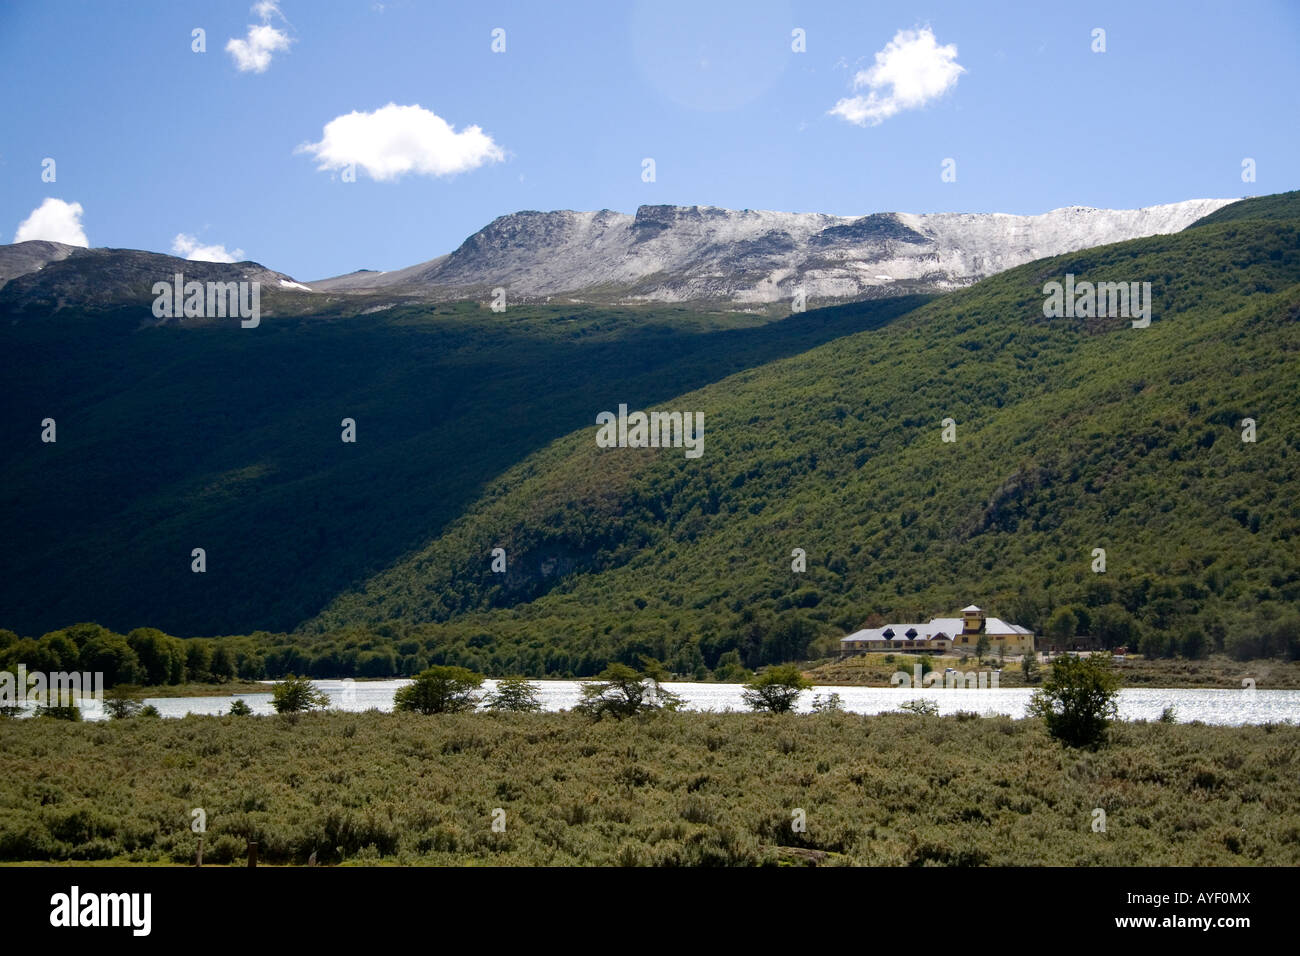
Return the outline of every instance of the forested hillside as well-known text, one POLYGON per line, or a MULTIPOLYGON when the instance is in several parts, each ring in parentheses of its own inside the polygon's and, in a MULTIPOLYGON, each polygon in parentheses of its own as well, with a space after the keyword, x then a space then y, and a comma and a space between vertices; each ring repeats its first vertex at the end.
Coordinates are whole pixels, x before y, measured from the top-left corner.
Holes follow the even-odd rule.
POLYGON ((1295 607, 1300 595, 1300 504, 1284 492, 1300 471, 1300 284, 1300 221, 1275 217, 1236 220, 1029 264, 932 302, 881 331, 849 337, 676 398, 661 407, 705 413, 705 453, 695 461, 674 450, 596 448, 593 427, 572 434, 512 470, 447 533, 358 592, 343 596, 312 624, 316 631, 386 622, 449 622, 422 631, 438 657, 490 668, 584 672, 602 659, 651 653, 687 673, 735 648, 747 665, 806 655, 875 613, 896 619, 954 610, 972 601, 1036 630, 1068 628, 1161 652, 1253 643, 1264 654, 1295 647, 1295 607), (1042 286, 1069 273, 1094 281, 1151 281, 1154 303, 1150 328, 1133 328, 1128 319, 1044 319, 1042 286), (507 549, 507 574, 491 573, 489 551, 507 549), (792 549, 807 551, 807 573, 791 572, 792 549), (941 440, 943 419, 956 420, 956 442, 941 440), (1095 548, 1106 549, 1106 572, 1092 571, 1095 548), (1247 417, 1256 421, 1255 442, 1242 441, 1247 417))
MULTIPOLYGON (((383 676, 450 662, 493 673, 592 675, 609 661, 652 656, 696 677, 823 653, 875 615, 894 620, 949 613, 971 602, 1043 634, 1084 633, 1158 654, 1300 657, 1300 505, 1291 494, 1300 475, 1300 200, 1290 194, 1239 203, 1177 235, 1152 237, 1034 262, 939 298, 880 301, 810 312, 765 324, 759 317, 686 312, 528 307, 497 316, 469 304, 265 320, 257 338, 208 329, 102 330, 93 314, 64 317, 61 339, 27 322, 0 327, 4 346, 19 359, 4 428, 3 626, 32 637, 78 619, 124 631, 147 624, 182 636, 260 633, 195 646, 192 674, 383 676), (704 450, 596 447, 595 414, 619 407, 702 412, 704 450), (1045 318, 1045 282, 1151 282, 1152 323, 1136 329, 1128 318, 1045 318), (35 442, 43 416, 59 418, 58 445, 35 442), (190 548, 207 547, 208 572, 190 573, 190 548), (339 442, 340 419, 357 419, 358 443, 339 442), (492 549, 506 549, 506 572, 492 571, 492 549), (806 572, 792 571, 794 549, 806 552, 806 572)), ((176 670, 179 651, 148 630, 128 641, 88 626, 40 641, 57 658, 133 654, 145 670, 176 670)))
POLYGON ((588 423, 611 402, 651 403, 857 330, 881 325, 925 300, 907 297, 804 313, 773 324, 753 315, 695 313, 682 308, 622 309, 512 307, 500 315, 474 303, 392 306, 392 300, 333 300, 312 314, 288 314, 301 296, 253 329, 199 322, 150 327, 149 300, 99 309, 67 308, 37 317, 0 301, 0 352, 6 356, 5 411, 0 426, 0 625, 36 634, 76 620, 95 620, 121 631, 148 624, 182 636, 293 628, 325 607, 340 591, 382 570, 431 538, 487 490, 499 474, 552 440, 588 423), (207 572, 191 573, 192 549, 205 549, 207 572), (356 421, 356 443, 342 442, 344 417, 356 421), (41 442, 45 418, 55 419, 57 442, 41 442))

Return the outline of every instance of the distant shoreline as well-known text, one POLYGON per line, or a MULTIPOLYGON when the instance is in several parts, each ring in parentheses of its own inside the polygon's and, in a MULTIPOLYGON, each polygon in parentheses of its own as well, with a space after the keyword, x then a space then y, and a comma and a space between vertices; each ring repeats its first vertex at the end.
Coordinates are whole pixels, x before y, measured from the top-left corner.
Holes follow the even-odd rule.
MULTIPOLYGON (((1218 654, 1196 662, 1182 659, 1145 659, 1135 655, 1116 665, 1125 687, 1154 690, 1211 689, 1240 690, 1243 680, 1253 680, 1256 689, 1300 690, 1300 662, 1269 659, 1239 662, 1218 654)), ((901 671, 911 676, 921 656, 894 654, 892 663, 884 660, 885 655, 870 654, 859 657, 801 662, 802 671, 820 687, 890 687, 893 674, 901 671)), ((140 698, 229 697, 270 693, 275 679, 141 686, 140 698)), ((946 666, 964 672, 983 671, 991 675, 998 665, 988 662, 982 665, 956 658, 930 657, 931 665, 941 673, 946 666)), ((997 686, 1004 688, 1037 687, 1025 681, 1018 661, 1003 664, 997 686)), ((709 685, 743 683, 742 679, 702 681, 672 678, 668 683, 709 685)), ((358 685, 404 679, 394 676, 375 678, 353 678, 358 685)), ((528 678, 532 682, 543 683, 585 679, 553 676, 528 678)), ((347 678, 311 678, 318 681, 335 681, 347 678)), ((1045 673, 1051 664, 1040 663, 1040 673, 1045 673)))
MULTIPOLYGON (((1156 690, 1205 689, 1240 690, 1244 680, 1253 680, 1255 689, 1300 690, 1300 662, 1271 659, 1236 661, 1224 655, 1215 655, 1199 660, 1172 658, 1145 659, 1138 655, 1132 655, 1115 665, 1125 687, 1156 690)), ((893 673, 902 671, 910 675, 921 656, 900 654, 868 654, 857 657, 810 662, 803 672, 818 685, 889 687, 893 673), (888 656, 894 657, 892 662, 884 660, 888 656)), ((999 665, 988 661, 981 665, 970 659, 931 657, 931 665, 941 672, 947 666, 961 671, 991 671, 999 665)), ((1025 681, 1019 659, 1002 664, 998 685, 1005 688, 1037 686, 1025 681)), ((1039 663, 1040 674, 1045 674, 1051 664, 1039 663)))

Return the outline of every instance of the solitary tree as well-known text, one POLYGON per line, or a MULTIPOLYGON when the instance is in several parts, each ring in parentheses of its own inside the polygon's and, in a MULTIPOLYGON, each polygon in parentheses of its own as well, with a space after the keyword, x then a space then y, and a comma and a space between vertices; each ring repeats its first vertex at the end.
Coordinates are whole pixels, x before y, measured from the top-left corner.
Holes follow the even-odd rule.
POLYGON ((767 668, 746 685, 742 696, 746 704, 756 711, 766 711, 774 713, 784 713, 792 711, 801 693, 813 685, 795 665, 781 665, 767 668))
POLYGON ((494 711, 519 712, 533 712, 541 710, 542 705, 538 695, 538 687, 521 676, 503 678, 497 681, 495 692, 488 695, 485 701, 487 707, 494 711))
POLYGON ((104 707, 111 719, 122 719, 137 716, 143 705, 139 698, 140 687, 132 685, 120 684, 107 691, 104 696, 104 707))
POLYGON ((1041 675, 1036 652, 1031 650, 1025 654, 1022 660, 1021 667, 1025 682, 1028 684, 1037 683, 1041 675))
POLYGON ((330 701, 328 695, 318 690, 314 684, 306 677, 300 678, 290 674, 283 680, 275 684, 272 691, 272 705, 278 713, 295 713, 328 707, 330 701))
POLYGON ((976 650, 977 661, 982 664, 984 657, 987 656, 990 648, 990 641, 987 634, 981 633, 977 639, 976 650))
POLYGON ((1078 657, 1064 656, 1056 660, 1042 688, 1034 692, 1028 710, 1030 716, 1044 718, 1050 735, 1069 746, 1095 748, 1101 744, 1107 727, 1117 714, 1118 675, 1114 672, 1110 654, 1078 657))
POLYGON ((599 721, 604 715, 620 719, 648 711, 678 709, 683 701, 679 696, 663 689, 657 677, 645 675, 624 664, 612 663, 593 681, 583 682, 582 699, 574 709, 599 721))
POLYGON ((479 699, 476 692, 485 678, 481 675, 462 667, 450 666, 435 666, 418 673, 411 683, 397 690, 394 699, 395 710, 423 714, 454 713, 472 710, 478 705, 479 699))
POLYGON ((238 716, 247 716, 253 713, 252 709, 248 703, 241 698, 237 698, 232 703, 228 714, 238 716))

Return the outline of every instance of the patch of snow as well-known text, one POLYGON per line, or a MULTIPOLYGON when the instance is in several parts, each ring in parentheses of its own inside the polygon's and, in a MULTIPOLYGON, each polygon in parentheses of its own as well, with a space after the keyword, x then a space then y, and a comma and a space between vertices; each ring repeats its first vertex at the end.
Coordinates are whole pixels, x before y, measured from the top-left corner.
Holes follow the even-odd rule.
POLYGON ((641 206, 634 215, 608 211, 521 212, 498 218, 449 255, 392 274, 374 288, 410 285, 455 297, 471 290, 504 286, 516 297, 539 298, 557 294, 590 293, 633 301, 685 302, 707 300, 749 304, 784 300, 801 287, 810 299, 853 297, 884 282, 924 281, 938 288, 962 288, 984 277, 1036 259, 1135 238, 1178 231, 1236 199, 1203 199, 1123 211, 1071 206, 1030 217, 1000 213, 881 214, 859 217, 691 206, 641 206))

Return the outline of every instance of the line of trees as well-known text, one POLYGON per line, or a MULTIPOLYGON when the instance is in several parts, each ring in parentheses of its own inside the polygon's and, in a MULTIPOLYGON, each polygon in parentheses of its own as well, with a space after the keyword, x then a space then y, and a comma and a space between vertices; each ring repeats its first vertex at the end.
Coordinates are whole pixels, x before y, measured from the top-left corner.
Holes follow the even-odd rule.
MULTIPOLYGON (((103 673, 106 686, 125 684, 148 686, 280 679, 292 674, 327 679, 414 677, 432 667, 461 667, 476 673, 587 678, 599 676, 613 662, 637 669, 645 659, 654 658, 665 671, 692 679, 743 683, 754 677, 752 668, 829 655, 835 650, 839 634, 813 641, 806 622, 793 612, 782 628, 759 616, 721 633, 712 626, 697 635, 683 631, 675 642, 622 626, 607 647, 592 629, 593 648, 573 655, 544 635, 527 640, 527 632, 511 626, 489 635, 470 622, 416 625, 384 624, 313 635, 258 632, 248 635, 182 639, 146 626, 121 634, 95 623, 79 623, 33 638, 0 628, 0 671, 15 671, 21 663, 31 672, 83 671, 103 673)), ((1216 617, 1175 631, 1151 630, 1119 603, 1060 605, 1047 615, 1009 597, 1002 612, 1009 619, 1035 628, 1035 621, 1045 621, 1038 632, 1050 642, 1064 643, 1076 636, 1090 636, 1106 651, 1122 646, 1148 657, 1200 658, 1221 651, 1238 660, 1269 658, 1300 659, 1300 611, 1284 609, 1252 623, 1229 627, 1216 617)), ((866 626, 882 617, 869 615, 866 626)))
MULTIPOLYGON (((1032 697, 1027 715, 1044 720, 1049 734, 1068 746, 1098 748, 1104 741, 1107 728, 1117 715, 1117 695, 1120 683, 1109 654, 1058 658, 1043 685, 1032 697)), ((496 712, 535 712, 542 709, 538 687, 522 676, 502 677, 491 694, 480 693, 485 676, 459 666, 436 666, 425 669, 393 695, 395 711, 431 715, 476 711, 480 706, 496 712)), ((685 701, 662 686, 668 676, 661 662, 643 656, 641 671, 620 663, 611 664, 594 680, 585 681, 575 711, 597 721, 607 718, 619 720, 648 713, 679 710, 685 701)), ((766 669, 746 684, 742 697, 752 711, 779 714, 793 713, 801 695, 813 685, 796 665, 778 665, 766 669)), ((331 699, 308 678, 290 674, 272 687, 272 705, 277 713, 291 715, 329 707, 331 699)), ((105 694, 105 707, 111 719, 159 716, 158 710, 139 701, 141 687, 120 683, 105 694)), ((39 706, 36 715, 78 722, 82 718, 78 706, 39 706)), ((900 709, 924 716, 938 716, 936 702, 917 698, 904 703, 900 709)), ((838 694, 813 700, 815 713, 838 713, 844 710, 838 694)), ((235 700, 228 713, 245 717, 253 712, 244 700, 235 700)), ((1161 721, 1174 721, 1171 708, 1161 721)))
POLYGON ((0 629, 0 670, 14 671, 21 663, 31 672, 81 671, 103 673, 106 686, 122 684, 157 685, 179 684, 187 681, 222 682, 237 678, 256 679, 262 676, 265 664, 252 648, 250 639, 179 639, 154 628, 137 628, 124 635, 94 623, 82 623, 45 634, 39 639, 21 638, 12 631, 0 629))

